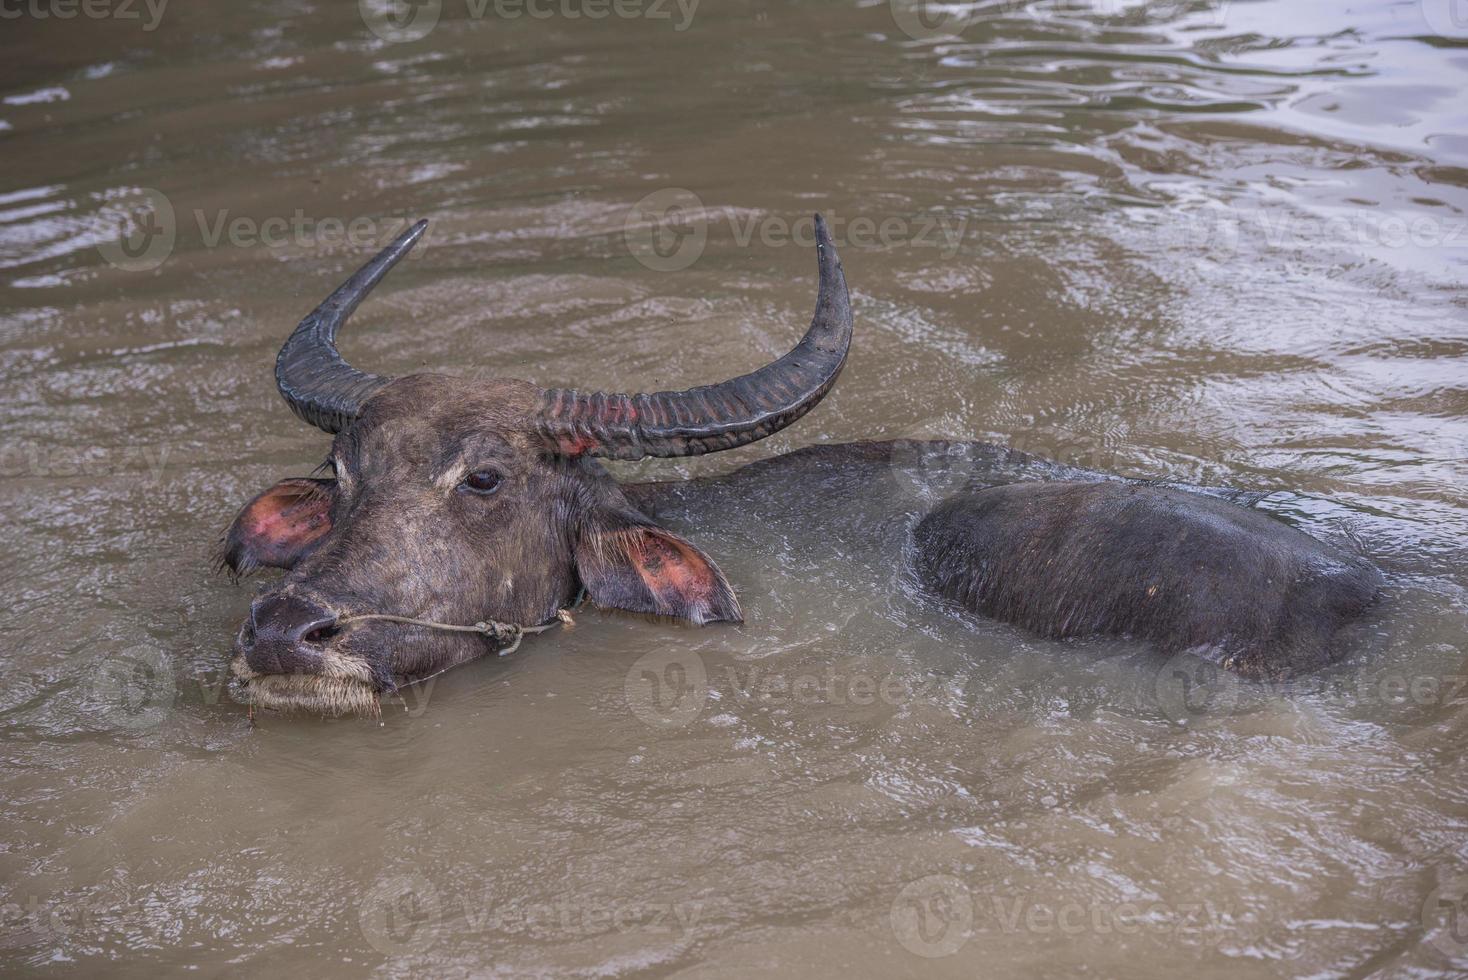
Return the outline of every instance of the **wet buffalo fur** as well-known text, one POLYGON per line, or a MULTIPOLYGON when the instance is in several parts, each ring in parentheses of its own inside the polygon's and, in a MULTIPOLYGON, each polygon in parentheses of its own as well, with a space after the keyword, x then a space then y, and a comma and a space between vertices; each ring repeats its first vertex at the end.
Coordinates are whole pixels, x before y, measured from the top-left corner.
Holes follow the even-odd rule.
MULTIPOLYGON (((326 713, 374 714, 380 695, 493 650, 485 637, 378 620, 316 630, 269 617, 282 608, 319 612, 321 623, 376 612, 459 625, 490 619, 530 626, 550 621, 583 590, 599 606, 698 624, 741 620, 733 589, 710 556, 646 516, 595 459, 559 455, 535 429, 532 386, 421 375, 397 379, 371 398, 354 424, 334 437, 327 479, 287 479, 248 502, 224 537, 222 565, 238 575, 266 566, 286 569, 284 578, 257 599, 236 640, 233 669, 256 705, 326 713), (284 662, 320 664, 315 674, 279 674, 284 662), (488 473, 492 491, 475 490, 488 473)), ((984 615, 1022 626, 1044 636, 1131 635, 1170 650, 1194 649, 1241 673, 1261 677, 1294 672, 1334 659, 1340 628, 1375 596, 1380 578, 1370 566, 1265 516, 1224 501, 1160 487, 1107 483, 1025 483, 966 491, 938 506, 917 524, 912 541, 919 574, 933 591, 984 615)))
POLYGON ((1338 658, 1343 629, 1375 599, 1381 586, 1380 574, 1364 560, 1344 553, 1256 511, 1194 493, 1119 482, 1057 482, 1001 486, 955 497, 935 508, 914 529, 914 551, 920 576, 932 590, 981 615, 1015 624, 1049 638, 1098 635, 1127 636, 1150 641, 1167 652, 1193 651, 1249 678, 1273 678, 1319 667, 1338 658))

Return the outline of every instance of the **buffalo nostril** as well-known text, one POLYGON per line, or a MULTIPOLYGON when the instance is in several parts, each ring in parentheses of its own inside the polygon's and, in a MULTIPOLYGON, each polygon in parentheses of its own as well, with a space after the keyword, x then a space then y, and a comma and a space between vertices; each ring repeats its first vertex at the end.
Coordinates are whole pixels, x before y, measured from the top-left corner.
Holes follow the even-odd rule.
POLYGON ((333 622, 309 629, 301 638, 302 642, 313 645, 323 645, 342 632, 341 628, 333 622))
POLYGON ((324 665, 322 646, 341 631, 334 614, 319 604, 296 596, 276 594, 260 598, 252 608, 252 614, 241 636, 241 650, 250 666, 262 674, 312 674, 320 672, 324 665))

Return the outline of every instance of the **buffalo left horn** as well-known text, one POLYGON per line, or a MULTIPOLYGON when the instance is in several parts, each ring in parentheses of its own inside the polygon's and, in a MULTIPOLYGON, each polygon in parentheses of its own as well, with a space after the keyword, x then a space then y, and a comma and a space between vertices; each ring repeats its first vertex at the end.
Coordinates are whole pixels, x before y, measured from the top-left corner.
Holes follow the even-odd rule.
POLYGON ((336 336, 341 326, 371 290, 417 243, 427 226, 427 220, 418 221, 349 278, 300 323, 278 353, 275 376, 279 390, 297 416, 329 433, 337 433, 352 424, 367 401, 393 378, 360 371, 347 363, 336 349, 336 336))

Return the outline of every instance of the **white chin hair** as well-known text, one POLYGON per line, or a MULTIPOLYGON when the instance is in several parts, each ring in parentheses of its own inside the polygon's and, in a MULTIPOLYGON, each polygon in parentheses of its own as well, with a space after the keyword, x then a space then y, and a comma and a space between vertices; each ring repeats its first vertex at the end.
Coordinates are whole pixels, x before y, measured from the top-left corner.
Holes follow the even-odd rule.
POLYGON ((329 717, 352 715, 376 719, 381 716, 380 698, 374 688, 355 680, 315 675, 257 675, 243 680, 241 700, 256 707, 289 713, 311 714, 329 717))
POLYGON ((261 674, 249 667, 242 656, 236 656, 231 665, 232 672, 242 683, 239 700, 256 707, 288 713, 310 714, 329 717, 352 715, 376 719, 381 716, 380 698, 374 686, 367 682, 368 670, 366 664, 337 657, 328 658, 325 674, 261 674))

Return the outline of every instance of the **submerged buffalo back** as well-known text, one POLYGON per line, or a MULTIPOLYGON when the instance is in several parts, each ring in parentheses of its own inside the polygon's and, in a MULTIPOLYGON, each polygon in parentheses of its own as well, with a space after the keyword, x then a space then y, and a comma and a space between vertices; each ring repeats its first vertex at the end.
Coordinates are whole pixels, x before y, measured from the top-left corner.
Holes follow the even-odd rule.
POLYGON ((1095 635, 1129 636, 1150 641, 1170 652, 1196 650, 1249 677, 1282 676, 1319 666, 1339 656, 1337 633, 1372 602, 1380 587, 1380 575, 1368 564, 1259 513, 1200 495, 1150 486, 1109 482, 1008 485, 956 496, 935 508, 913 531, 918 572, 928 587, 976 612, 1052 637, 1095 635))

